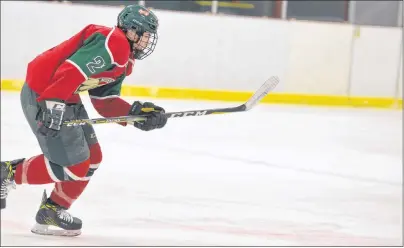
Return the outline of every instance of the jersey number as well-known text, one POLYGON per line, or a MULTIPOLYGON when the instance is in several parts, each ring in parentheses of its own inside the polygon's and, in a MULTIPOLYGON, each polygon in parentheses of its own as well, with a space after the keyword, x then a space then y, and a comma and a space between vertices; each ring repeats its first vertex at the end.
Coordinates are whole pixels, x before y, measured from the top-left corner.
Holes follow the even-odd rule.
POLYGON ((97 71, 94 69, 99 69, 103 68, 106 64, 104 60, 101 56, 98 56, 94 58, 93 61, 90 62, 86 64, 86 65, 90 72, 94 74, 97 71))

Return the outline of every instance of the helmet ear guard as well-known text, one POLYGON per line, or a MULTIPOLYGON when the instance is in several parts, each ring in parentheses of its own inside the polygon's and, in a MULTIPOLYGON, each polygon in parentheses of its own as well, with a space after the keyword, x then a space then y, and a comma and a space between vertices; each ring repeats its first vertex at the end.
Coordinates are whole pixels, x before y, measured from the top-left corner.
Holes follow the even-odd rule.
POLYGON ((154 13, 142 6, 138 5, 129 5, 122 10, 118 16, 117 21, 117 27, 126 32, 132 29, 139 37, 139 41, 135 42, 128 39, 135 59, 141 60, 150 55, 154 50, 156 46, 158 38, 157 32, 158 26, 158 20, 154 13), (142 47, 144 49, 135 49, 134 44, 142 41, 142 37, 146 33, 148 34, 147 45, 142 47))

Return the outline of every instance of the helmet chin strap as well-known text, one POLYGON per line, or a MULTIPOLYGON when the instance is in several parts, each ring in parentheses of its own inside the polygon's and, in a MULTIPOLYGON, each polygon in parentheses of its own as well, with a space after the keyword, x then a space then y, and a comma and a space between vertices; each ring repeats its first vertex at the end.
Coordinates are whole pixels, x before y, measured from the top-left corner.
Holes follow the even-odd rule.
POLYGON ((130 47, 131 52, 134 52, 134 46, 135 42, 131 40, 127 37, 126 36, 128 43, 129 41, 130 47))
MULTIPOLYGON (((136 42, 128 38, 127 33, 126 35, 127 41, 129 42, 130 46, 131 52, 134 52, 135 48, 134 50, 134 45, 136 42)), ((143 35, 137 32, 136 33, 139 37, 138 41, 139 39, 140 41, 140 37, 143 35)), ((128 31, 129 30, 122 29, 122 32, 123 30, 126 34, 128 31)))
POLYGON ((141 55, 142 51, 136 50, 134 47, 135 42, 127 38, 128 41, 130 45, 130 50, 133 54, 136 59, 136 54, 140 53, 141 55))

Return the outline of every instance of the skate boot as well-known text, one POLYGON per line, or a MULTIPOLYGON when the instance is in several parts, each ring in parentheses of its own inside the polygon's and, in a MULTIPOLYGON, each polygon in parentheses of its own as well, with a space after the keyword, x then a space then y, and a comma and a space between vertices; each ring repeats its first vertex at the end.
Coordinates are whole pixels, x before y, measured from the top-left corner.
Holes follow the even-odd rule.
POLYGON ((77 236, 81 234, 82 222, 81 220, 77 218, 70 215, 66 210, 66 209, 53 202, 47 198, 46 190, 44 192, 41 204, 36 216, 36 224, 31 230, 33 233, 43 235, 66 236, 77 236))
POLYGON ((24 159, 16 159, 18 160, 0 162, 0 193, 0 208, 3 209, 6 207, 6 199, 11 188, 15 189, 16 185, 14 180, 14 176, 15 170, 17 165, 24 161, 24 159))

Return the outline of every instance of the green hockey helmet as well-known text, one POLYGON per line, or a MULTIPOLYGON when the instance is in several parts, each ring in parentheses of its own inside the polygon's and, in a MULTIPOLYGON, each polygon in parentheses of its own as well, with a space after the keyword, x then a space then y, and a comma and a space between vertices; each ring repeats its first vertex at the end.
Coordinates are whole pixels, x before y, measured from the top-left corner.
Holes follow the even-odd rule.
POLYGON ((134 54, 135 59, 143 59, 151 54, 154 50, 157 43, 158 36, 157 33, 158 25, 159 25, 157 16, 150 10, 140 5, 128 5, 120 12, 117 19, 118 23, 117 26, 125 32, 132 31, 140 38, 137 42, 130 39, 127 40, 130 42, 132 51, 134 54), (142 45, 138 45, 139 41, 143 43, 142 45))

